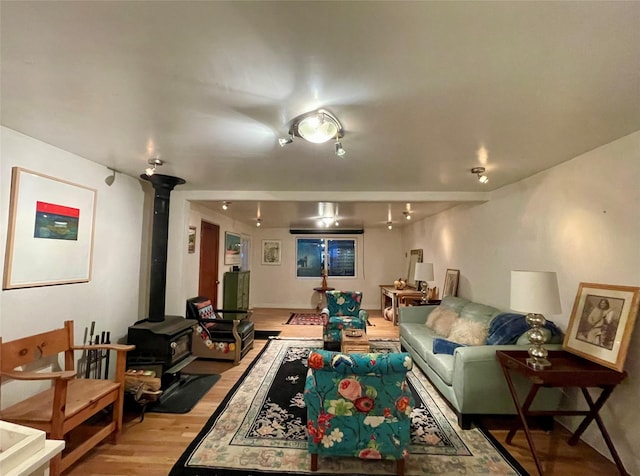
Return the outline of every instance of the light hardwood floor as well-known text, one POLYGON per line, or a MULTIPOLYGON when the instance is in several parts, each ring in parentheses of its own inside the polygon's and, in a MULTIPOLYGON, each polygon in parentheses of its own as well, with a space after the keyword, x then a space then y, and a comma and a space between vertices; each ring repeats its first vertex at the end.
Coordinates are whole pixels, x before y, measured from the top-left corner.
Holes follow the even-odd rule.
MULTIPOLYGON (((142 423, 136 413, 125 414, 125 428, 116 446, 107 441, 100 445, 65 472, 64 476, 156 476, 167 475, 174 463, 194 438, 225 396, 266 343, 266 340, 257 340, 253 350, 236 366, 222 361, 215 363, 216 370, 222 377, 189 414, 169 414, 147 413, 142 423)), ((557 424, 553 432, 534 431, 535 443, 547 475, 578 475, 617 474, 614 464, 582 442, 572 447, 567 444, 569 433, 557 424)), ((321 326, 309 326, 284 325, 290 314, 297 310, 277 309, 255 309, 253 316, 257 330, 280 330, 282 337, 321 337, 321 326)), ((524 436, 519 432, 511 446, 505 444, 506 430, 497 429, 490 431, 531 474, 537 473, 524 436)), ((373 325, 367 331, 371 338, 398 338, 398 328, 382 318, 379 310, 370 310, 370 320, 373 325)), ((296 311, 313 312, 309 309, 296 311)))

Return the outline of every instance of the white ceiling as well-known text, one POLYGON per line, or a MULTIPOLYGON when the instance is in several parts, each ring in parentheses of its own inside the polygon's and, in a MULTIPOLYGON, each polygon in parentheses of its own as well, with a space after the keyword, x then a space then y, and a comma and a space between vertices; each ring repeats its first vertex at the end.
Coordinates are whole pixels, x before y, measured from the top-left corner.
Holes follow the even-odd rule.
POLYGON ((151 156, 167 161, 160 172, 186 179, 180 190, 201 190, 218 210, 221 198, 233 199, 235 204, 228 212, 238 220, 254 221, 259 205, 265 226, 287 226, 308 221, 320 201, 333 201, 356 223, 383 227, 392 202, 392 220, 399 221, 408 201, 419 219, 461 202, 486 199, 486 192, 517 181, 640 129, 640 2, 268 2, 172 1, 1 2, 1 119, 3 125, 132 176, 139 176, 151 156), (345 129, 345 158, 334 156, 332 143, 317 145, 298 140, 282 149, 276 139, 286 135, 291 118, 321 106, 338 116, 345 129), (490 182, 481 186, 470 171, 473 166, 485 166, 490 182))

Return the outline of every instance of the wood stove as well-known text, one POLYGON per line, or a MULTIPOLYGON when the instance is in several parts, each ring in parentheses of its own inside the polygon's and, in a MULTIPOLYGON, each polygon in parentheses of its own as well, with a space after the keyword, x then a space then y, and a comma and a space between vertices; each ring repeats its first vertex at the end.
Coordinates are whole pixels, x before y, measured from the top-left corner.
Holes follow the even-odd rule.
POLYGON ((165 316, 166 270, 168 239, 169 198, 174 186, 186 183, 181 178, 158 174, 148 176, 144 174, 140 178, 151 182, 155 193, 152 239, 149 308, 149 318, 136 323, 128 329, 128 343, 136 346, 135 350, 128 353, 127 364, 129 368, 154 370, 157 376, 162 378, 162 387, 166 387, 178 377, 180 370, 195 359, 191 353, 191 346, 194 322, 179 316, 165 316))

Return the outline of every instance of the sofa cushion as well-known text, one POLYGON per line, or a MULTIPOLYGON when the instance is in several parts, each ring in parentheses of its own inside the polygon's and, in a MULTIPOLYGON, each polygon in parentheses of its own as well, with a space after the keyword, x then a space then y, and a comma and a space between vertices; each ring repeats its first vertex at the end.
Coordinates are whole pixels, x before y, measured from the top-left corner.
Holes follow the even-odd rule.
POLYGON ((476 303, 470 302, 464 306, 459 313, 459 317, 485 323, 488 326, 491 320, 496 316, 502 312, 494 307, 476 303))
POLYGON ((448 340, 461 344, 472 345, 483 345, 486 341, 488 330, 488 326, 482 322, 460 317, 453 324, 448 336, 448 340))
POLYGON ((433 330, 437 334, 444 337, 447 337, 453 324, 458 318, 458 314, 449 309, 438 307, 429 314, 426 322, 426 326, 433 330))
POLYGON ((439 307, 449 309, 453 311, 459 315, 462 309, 466 305, 471 302, 463 298, 452 296, 445 296, 442 300, 439 307))
POLYGON ((433 354, 446 354, 453 355, 455 349, 462 346, 466 346, 463 344, 461 344, 441 338, 433 338, 433 354))

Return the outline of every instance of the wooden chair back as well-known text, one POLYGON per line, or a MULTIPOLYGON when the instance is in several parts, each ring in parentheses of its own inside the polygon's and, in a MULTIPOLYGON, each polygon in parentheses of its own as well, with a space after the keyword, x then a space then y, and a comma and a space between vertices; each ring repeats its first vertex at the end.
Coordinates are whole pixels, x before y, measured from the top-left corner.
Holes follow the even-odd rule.
POLYGON ((50 475, 57 476, 108 436, 115 442, 122 426, 126 353, 136 347, 131 345, 106 344, 73 346, 74 334, 73 321, 65 321, 63 328, 57 329, 7 342, 0 341, 0 374, 2 378, 22 381, 33 380, 50 380, 52 387, 0 411, 0 419, 13 423, 46 431, 48 439, 66 440, 65 450, 51 460, 50 475), (90 351, 116 351, 115 379, 86 379, 77 378, 75 369, 74 352, 79 350, 90 351), (63 354, 64 370, 38 371, 31 370, 46 365, 50 366, 63 354), (109 417, 105 417, 105 410, 110 408, 109 417), (23 366, 30 370, 20 370, 23 366), (75 432, 79 437, 73 439, 75 432))

